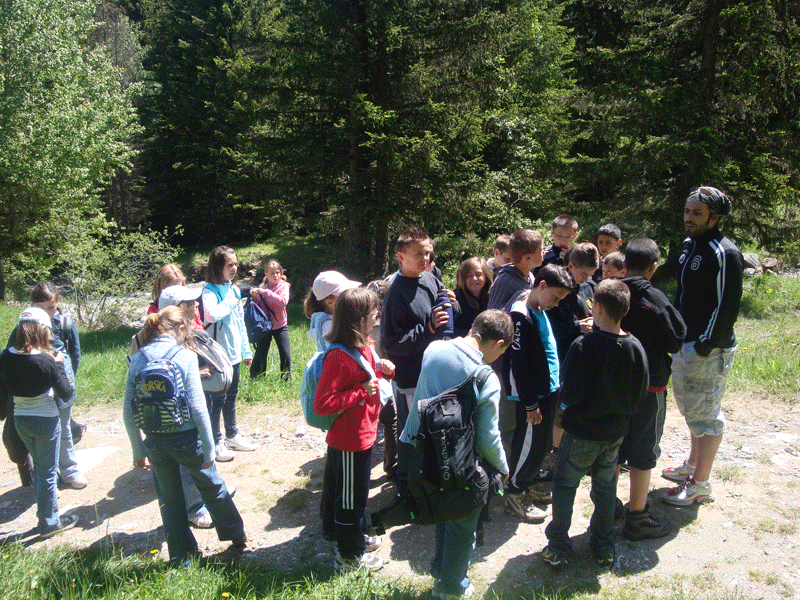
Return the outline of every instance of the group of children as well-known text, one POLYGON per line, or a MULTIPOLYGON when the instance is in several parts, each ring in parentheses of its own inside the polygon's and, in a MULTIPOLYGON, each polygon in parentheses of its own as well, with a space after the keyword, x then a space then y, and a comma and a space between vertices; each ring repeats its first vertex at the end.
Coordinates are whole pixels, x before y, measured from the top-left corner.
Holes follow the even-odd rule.
MULTIPOLYGON (((543 559, 556 567, 572 560, 569 532, 575 491, 581 478, 591 472, 594 509, 590 528, 592 549, 600 565, 614 564, 613 520, 625 513, 624 535, 634 540, 665 535, 671 526, 651 513, 647 504, 650 471, 658 458, 670 357, 686 332, 681 318, 663 294, 649 284, 659 258, 656 243, 644 238, 631 240, 622 256, 620 229, 609 223, 598 231, 597 243, 574 243, 579 224, 569 215, 559 215, 552 224, 553 244, 545 249, 542 233, 524 228, 498 239, 492 260, 470 259, 459 270, 457 292, 450 291, 431 271, 432 238, 415 226, 400 233, 395 246, 399 270, 379 286, 384 298, 333 270, 319 273, 304 303, 311 337, 325 356, 313 406, 317 413, 338 415, 326 437, 328 447, 321 506, 324 536, 337 542, 334 565, 340 571, 381 568, 384 562, 374 553, 381 539, 370 534, 365 517, 373 448, 379 422, 385 423, 387 456, 397 443, 397 460, 384 463, 401 496, 406 491, 408 463, 417 431, 407 423, 418 402, 462 382, 488 362, 496 371, 476 394, 478 400, 476 444, 479 455, 506 477, 505 511, 531 523, 546 519, 546 504, 553 504, 543 559), (615 493, 621 463, 630 466, 631 498, 626 512, 615 493), (392 380, 393 398, 381 397, 379 379, 392 380), (379 340, 382 358, 373 348, 379 340)), ((205 394, 206 415, 180 433, 201 440, 202 472, 209 462, 233 460, 231 450, 252 451, 257 447, 240 433, 236 420, 236 399, 241 365, 254 377, 264 372, 270 341, 277 340, 282 378, 290 378, 291 364, 286 309, 291 289, 278 262, 268 263, 263 285, 247 293, 271 315, 273 329, 252 354, 245 327, 240 292, 235 284, 238 262, 233 249, 221 245, 209 257, 206 285, 201 292, 190 291, 180 270, 172 264, 161 268, 154 287, 147 341, 160 344, 159 356, 175 345, 192 345, 185 327, 206 331, 223 346, 233 368, 232 383, 223 395, 205 394), (184 309, 170 314, 171 304, 184 309)), ((189 491, 192 481, 230 529, 225 538, 245 543, 229 490, 214 472, 184 474, 180 507, 164 491, 177 489, 176 474, 182 461, 158 435, 148 435, 142 446, 132 440, 136 468, 148 468, 143 456, 158 456, 161 463, 154 471, 164 517, 171 560, 179 565, 197 550, 181 521, 221 528, 214 514, 198 520, 190 511, 189 491)), ((436 597, 469 597, 473 590, 466 573, 475 539, 476 517, 437 526, 435 554, 431 567, 436 597)), ((144 362, 132 360, 128 387, 144 362)), ((45 533, 55 526, 46 519, 39 523, 45 533)), ((45 485, 48 490, 53 472, 48 463, 45 485)), ((194 366, 186 365, 188 379, 194 380, 194 366)), ((60 379, 51 386, 68 394, 60 379)))

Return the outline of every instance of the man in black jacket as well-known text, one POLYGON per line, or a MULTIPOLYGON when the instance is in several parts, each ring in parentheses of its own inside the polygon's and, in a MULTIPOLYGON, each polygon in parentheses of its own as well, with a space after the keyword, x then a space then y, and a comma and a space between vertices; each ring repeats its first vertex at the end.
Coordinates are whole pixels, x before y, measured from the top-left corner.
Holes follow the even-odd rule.
POLYGON ((670 521, 658 517, 650 511, 647 502, 651 472, 660 456, 660 442, 665 420, 667 384, 671 373, 671 354, 679 352, 686 333, 686 326, 680 314, 663 293, 650 283, 659 261, 659 248, 652 239, 638 238, 630 241, 625 252, 626 277, 622 279, 631 292, 630 309, 621 322, 622 329, 634 335, 641 343, 646 353, 649 367, 649 392, 636 413, 631 416, 629 429, 620 448, 619 464, 627 463, 630 468, 630 500, 622 535, 629 539, 638 540, 666 536, 671 529, 670 521))
POLYGON ((741 251, 717 229, 721 218, 731 213, 732 203, 726 195, 716 188, 704 186, 692 190, 685 203, 684 222, 688 238, 684 241, 679 259, 678 286, 675 305, 681 313, 687 327, 685 342, 672 364, 673 386, 676 402, 688 425, 691 435, 691 450, 689 458, 682 465, 661 471, 664 477, 682 484, 663 497, 666 503, 681 506, 714 501, 714 497, 709 480, 712 466, 724 432, 724 418, 721 405, 736 347, 736 341, 733 327, 738 315, 742 291, 743 261, 741 251))

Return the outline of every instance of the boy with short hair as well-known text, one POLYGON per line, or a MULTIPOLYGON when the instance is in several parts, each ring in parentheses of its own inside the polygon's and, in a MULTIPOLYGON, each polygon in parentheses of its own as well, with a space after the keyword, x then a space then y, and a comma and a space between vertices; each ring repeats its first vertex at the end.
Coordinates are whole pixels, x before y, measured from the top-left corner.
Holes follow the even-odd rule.
MULTIPOLYGON (((449 317, 445 308, 437 305, 438 299, 446 293, 455 314, 460 314, 460 309, 452 291, 446 290, 441 282, 427 270, 433 248, 433 243, 428 233, 417 227, 410 227, 400 234, 396 243, 396 255, 400 268, 393 280, 384 298, 381 320, 381 346, 387 359, 396 365, 394 384, 397 416, 397 431, 403 431, 419 377, 424 351, 437 336, 437 332, 447 324, 449 317)), ((396 476, 399 491, 403 492, 410 449, 400 445, 398 449, 398 466, 396 476)))
POLYGON ((511 236, 508 234, 503 234, 497 237, 493 251, 493 255, 487 262, 488 266, 492 269, 494 274, 496 275, 500 268, 506 264, 512 262, 510 250, 510 242, 511 236))
POLYGON ((626 276, 625 254, 619 252, 613 252, 602 258, 601 270, 603 279, 613 278, 620 279, 626 276))
MULTIPOLYGON (((448 389, 459 386, 488 363, 493 362, 505 352, 511 341, 513 332, 511 319, 508 314, 496 309, 488 309, 477 316, 467 336, 447 341, 433 341, 424 353, 421 372, 409 418, 401 437, 404 443, 412 444, 419 428, 417 401, 433 397, 448 389)), ((474 588, 466 575, 475 541, 475 531, 480 514, 478 510, 475 514, 460 520, 437 524, 435 530, 435 553, 429 570, 434 579, 433 596, 439 598, 468 598, 474 596, 474 588)), ((500 385, 496 376, 491 374, 476 394, 477 402, 475 417, 475 442, 478 455, 505 476, 508 472, 498 429, 498 402, 500 394, 500 385)))
MULTIPOLYGON (((600 253, 601 261, 610 254, 618 251, 622 244, 621 231, 619 227, 612 223, 606 223, 598 229, 597 236, 597 247, 600 253)), ((596 284, 604 278, 601 266, 592 277, 596 284)))
POLYGON ((543 266, 536 275, 534 287, 525 299, 514 303, 511 314, 514 325, 514 339, 506 362, 511 364, 504 371, 508 399, 515 401, 517 427, 514 433, 509 460, 510 473, 505 502, 506 512, 529 522, 543 522, 546 513, 530 501, 525 494, 535 482, 543 460, 552 445, 551 436, 557 391, 559 387, 559 364, 555 338, 546 313, 572 291, 575 286, 574 279, 565 268, 552 264, 543 266))
POLYGON ((552 225, 551 233, 553 237, 554 243, 547 248, 543 257, 542 266, 554 263, 565 267, 565 253, 569 250, 578 234, 578 224, 575 218, 566 214, 561 214, 554 219, 552 225))
POLYGON ((629 419, 643 400, 649 387, 648 366, 644 349, 636 338, 621 330, 620 322, 629 309, 630 293, 627 286, 619 280, 603 280, 597 287, 594 294, 593 317, 597 329, 577 339, 570 347, 562 370, 567 376, 563 378, 559 399, 564 410, 560 420, 564 433, 556 464, 553 482, 552 520, 544 530, 549 542, 542 552, 543 561, 553 566, 565 565, 572 561, 572 545, 569 534, 576 490, 583 476, 591 471, 591 494, 595 507, 590 523, 590 544, 598 564, 612 568, 615 560, 614 535, 614 515, 616 499, 616 465, 620 446, 628 430, 629 419))
POLYGON ((663 537, 671 531, 669 520, 659 518, 650 511, 647 502, 651 472, 660 456, 660 441, 664 427, 666 407, 666 392, 671 372, 672 354, 679 352, 686 334, 686 326, 679 312, 669 301, 665 294, 649 283, 658 265, 659 251, 656 242, 647 238, 636 238, 629 242, 625 251, 625 261, 628 268, 627 276, 621 280, 628 286, 631 294, 630 309, 620 325, 640 341, 646 352, 649 368, 649 390, 645 400, 630 420, 630 428, 620 448, 619 465, 627 463, 630 468, 630 499, 622 535, 631 540, 638 540, 663 537))
POLYGON ((510 306, 522 290, 531 289, 530 271, 542 264, 543 256, 543 237, 540 232, 528 229, 519 229, 511 235, 509 246, 511 262, 503 266, 497 274, 490 290, 488 308, 498 308, 509 312, 510 306))

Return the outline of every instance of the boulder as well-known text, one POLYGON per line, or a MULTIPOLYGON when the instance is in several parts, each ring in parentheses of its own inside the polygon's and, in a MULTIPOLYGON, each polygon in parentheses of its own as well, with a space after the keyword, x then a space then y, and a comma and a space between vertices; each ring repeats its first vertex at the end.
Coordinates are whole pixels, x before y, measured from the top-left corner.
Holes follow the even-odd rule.
POLYGON ((776 271, 779 265, 778 259, 773 257, 767 257, 762 261, 761 266, 766 270, 770 270, 774 272, 776 271))
POLYGON ((744 252, 743 255, 744 268, 746 269, 748 268, 757 269, 760 265, 760 260, 758 254, 753 252, 744 252))

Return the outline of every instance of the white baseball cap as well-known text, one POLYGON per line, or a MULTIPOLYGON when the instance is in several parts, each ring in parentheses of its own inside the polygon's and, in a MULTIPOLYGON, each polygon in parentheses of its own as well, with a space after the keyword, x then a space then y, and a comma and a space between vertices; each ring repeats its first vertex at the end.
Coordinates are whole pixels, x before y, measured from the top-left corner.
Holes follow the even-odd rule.
POLYGON ((321 301, 331 295, 337 296, 341 294, 344 290, 359 287, 361 283, 347 279, 344 275, 336 271, 323 271, 315 279, 312 286, 312 290, 317 300, 321 301))
POLYGON ((52 328, 52 324, 49 316, 46 311, 38 307, 28 307, 19 316, 19 322, 36 322, 51 330, 52 328))
POLYGON ((158 302, 158 309, 160 310, 167 306, 177 306, 183 302, 196 301, 202 293, 202 288, 198 287, 194 288, 189 288, 182 285, 174 285, 164 288, 161 292, 158 302))

